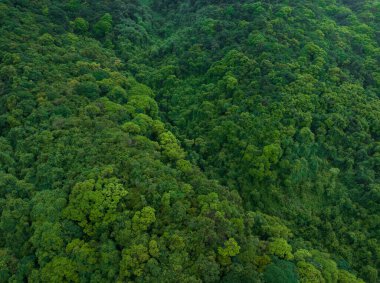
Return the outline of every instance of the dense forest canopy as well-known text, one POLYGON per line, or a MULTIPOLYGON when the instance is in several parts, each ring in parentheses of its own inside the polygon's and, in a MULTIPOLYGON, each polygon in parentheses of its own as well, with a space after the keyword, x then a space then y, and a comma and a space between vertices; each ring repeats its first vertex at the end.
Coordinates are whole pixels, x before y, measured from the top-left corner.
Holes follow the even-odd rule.
POLYGON ((88 0, 42 1, 4 0, 0 4, 0 282, 202 282, 333 283, 380 283, 380 0, 240 0, 146 0, 88 0))

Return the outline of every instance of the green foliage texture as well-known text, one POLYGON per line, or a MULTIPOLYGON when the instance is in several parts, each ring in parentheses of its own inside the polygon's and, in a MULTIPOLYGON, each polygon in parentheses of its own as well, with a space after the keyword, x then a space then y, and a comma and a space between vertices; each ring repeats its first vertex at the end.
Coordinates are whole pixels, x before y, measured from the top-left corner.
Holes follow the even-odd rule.
POLYGON ((5 0, 0 2, 0 282, 177 282, 350 283, 379 283, 380 257, 380 0, 374 0, 241 0, 191 0, 43 1, 5 0))

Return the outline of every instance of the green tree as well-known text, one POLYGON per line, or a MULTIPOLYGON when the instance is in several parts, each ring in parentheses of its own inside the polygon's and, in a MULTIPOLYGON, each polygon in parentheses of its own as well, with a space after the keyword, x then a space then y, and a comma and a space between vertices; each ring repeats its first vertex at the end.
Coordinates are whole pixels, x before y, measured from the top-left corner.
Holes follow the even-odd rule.
POLYGON ((111 32, 113 26, 112 23, 112 17, 109 13, 105 13, 100 19, 93 27, 95 36, 101 38, 105 37, 105 36, 111 32))
POLYGON ((268 252, 273 255, 280 257, 278 258, 289 259, 293 259, 292 248, 287 242, 285 239, 280 238, 276 238, 269 242, 268 247, 268 252))
POLYGON ((87 32, 89 28, 89 23, 83 18, 79 17, 74 20, 75 21, 70 22, 71 28, 72 26, 73 31, 79 34, 83 34, 87 32))

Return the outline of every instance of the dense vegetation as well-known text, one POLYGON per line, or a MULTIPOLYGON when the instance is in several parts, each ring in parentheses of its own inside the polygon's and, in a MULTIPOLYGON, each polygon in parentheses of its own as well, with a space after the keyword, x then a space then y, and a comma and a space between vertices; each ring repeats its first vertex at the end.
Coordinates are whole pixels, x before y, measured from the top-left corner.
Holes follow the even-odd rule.
POLYGON ((44 1, 4 0, 0 5, 0 282, 312 282, 331 283, 379 282, 380 254, 380 0, 306 0, 280 1, 258 0, 188 0, 44 1))

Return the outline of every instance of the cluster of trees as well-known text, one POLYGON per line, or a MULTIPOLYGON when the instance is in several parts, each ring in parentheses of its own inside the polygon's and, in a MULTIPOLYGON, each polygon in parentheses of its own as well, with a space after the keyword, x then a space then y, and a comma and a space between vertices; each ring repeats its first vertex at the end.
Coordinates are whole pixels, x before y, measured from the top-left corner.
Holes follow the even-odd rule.
POLYGON ((298 237, 308 239, 311 243, 341 257, 367 281, 376 282, 375 270, 380 269, 379 238, 379 158, 380 106, 379 97, 380 53, 378 31, 380 27, 380 4, 376 1, 346 1, 340 2, 312 1, 239 1, 179 1, 154 1, 153 9, 164 10, 162 32, 167 39, 151 48, 155 69, 146 69, 147 62, 142 57, 139 73, 143 81, 155 90, 163 116, 189 154, 189 160, 202 168, 209 177, 239 191, 247 209, 257 210, 286 219, 298 237))
POLYGON ((379 36, 380 6, 377 1, 343 2, 315 1, 238 1, 187 0, 183 1, 79 1, 18 1, 0 2, 0 196, 0 282, 320 282, 333 283, 378 282, 380 250, 380 196, 379 177, 380 167, 379 36))

